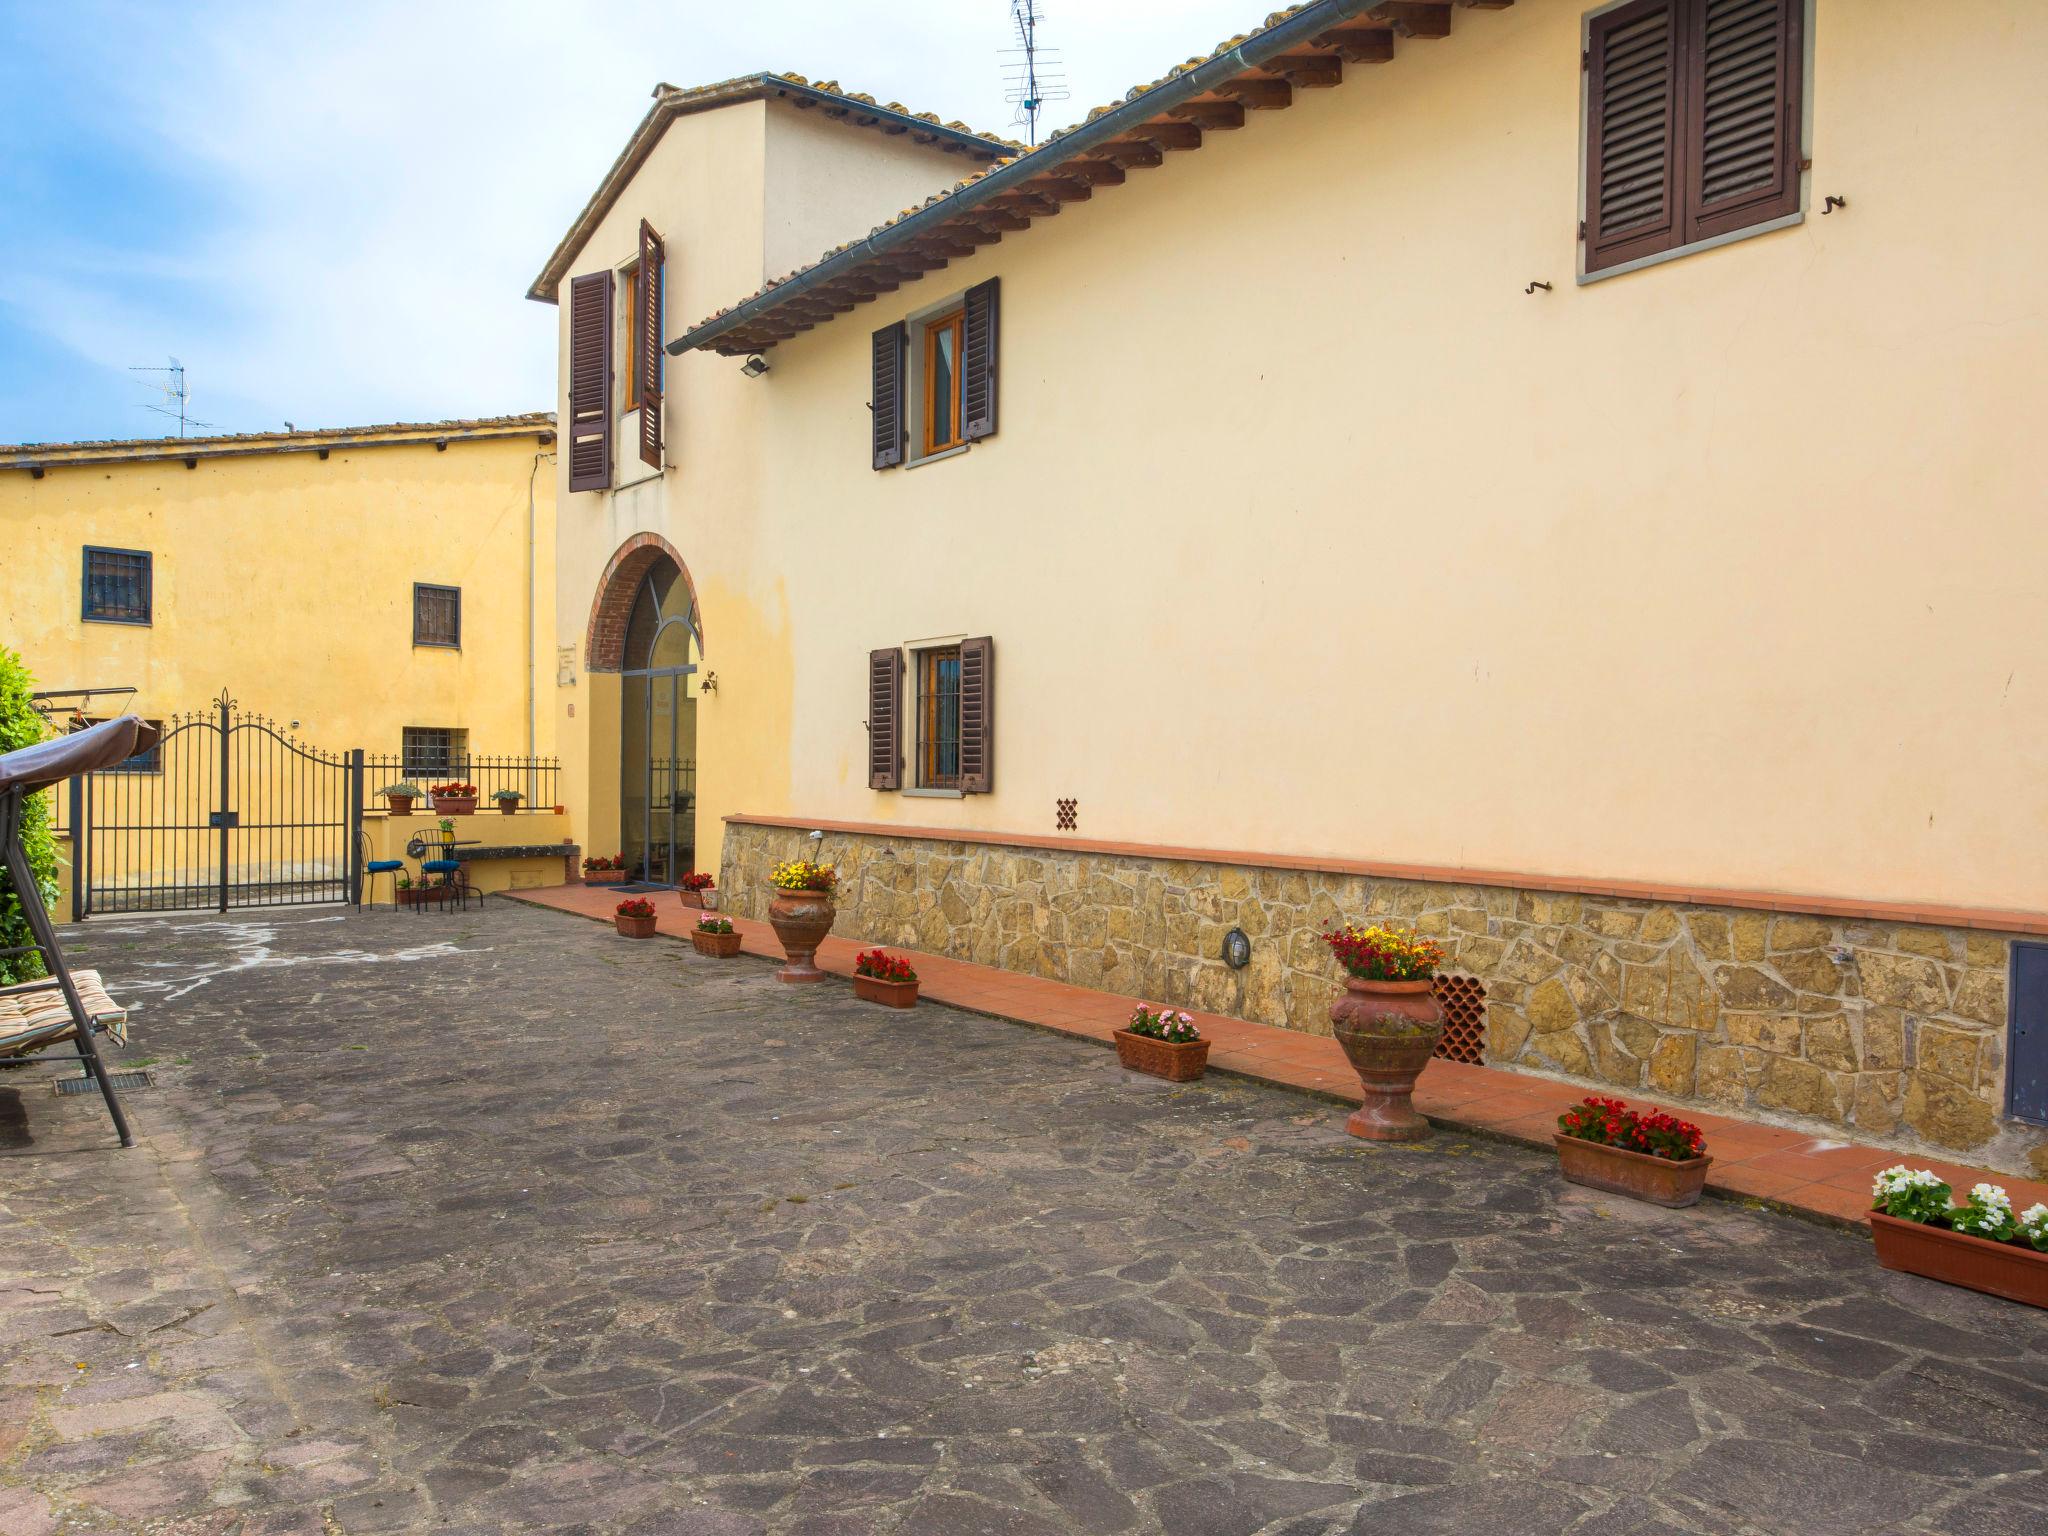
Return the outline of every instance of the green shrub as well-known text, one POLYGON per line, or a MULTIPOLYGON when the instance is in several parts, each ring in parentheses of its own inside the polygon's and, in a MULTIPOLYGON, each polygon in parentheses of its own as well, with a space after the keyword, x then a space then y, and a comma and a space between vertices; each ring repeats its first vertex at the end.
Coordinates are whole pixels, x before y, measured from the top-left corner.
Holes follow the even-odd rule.
MULTIPOLYGON (((17 653, 0 646, 0 752, 17 750, 45 739, 44 720, 32 705, 33 679, 17 653)), ((53 909, 57 901, 57 855, 49 824, 48 795, 37 794, 24 803, 22 837, 32 875, 40 887, 45 904, 53 909)), ((33 937, 10 875, 0 870, 0 950, 33 944, 33 937)), ((45 974, 39 956, 32 954, 0 957, 0 985, 35 979, 45 974)))

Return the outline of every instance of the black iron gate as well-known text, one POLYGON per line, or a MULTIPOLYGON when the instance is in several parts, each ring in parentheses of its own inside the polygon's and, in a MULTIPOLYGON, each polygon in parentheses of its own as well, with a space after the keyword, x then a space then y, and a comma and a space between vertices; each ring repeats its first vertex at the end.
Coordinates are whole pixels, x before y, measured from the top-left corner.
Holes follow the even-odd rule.
POLYGON ((78 866, 75 872, 76 916, 352 901, 358 891, 363 780, 363 751, 327 752, 298 743, 264 716, 242 714, 225 690, 209 707, 164 721, 160 741, 148 754, 71 783, 78 866))

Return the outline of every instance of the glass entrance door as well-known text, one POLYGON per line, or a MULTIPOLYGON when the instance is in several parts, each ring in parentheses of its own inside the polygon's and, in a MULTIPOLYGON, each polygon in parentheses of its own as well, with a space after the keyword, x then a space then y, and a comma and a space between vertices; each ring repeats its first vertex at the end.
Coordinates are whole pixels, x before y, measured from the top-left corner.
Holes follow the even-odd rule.
POLYGON ((652 571, 636 602, 628 632, 626 656, 633 663, 622 676, 622 827, 627 874, 634 879, 668 886, 694 868, 696 784, 695 636, 687 606, 687 589, 671 566, 652 571))

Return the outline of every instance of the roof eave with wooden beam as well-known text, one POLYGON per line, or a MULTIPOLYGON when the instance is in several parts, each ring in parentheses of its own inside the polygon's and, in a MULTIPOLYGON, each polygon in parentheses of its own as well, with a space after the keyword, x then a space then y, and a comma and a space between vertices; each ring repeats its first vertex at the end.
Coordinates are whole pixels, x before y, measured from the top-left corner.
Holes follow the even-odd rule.
POLYGON ((1448 37, 1456 9, 1503 10, 1512 0, 1317 0, 1140 92, 1026 154, 995 167, 712 317, 667 345, 671 353, 708 349, 728 356, 761 352, 899 286, 1059 212, 1062 204, 1088 199, 1096 188, 1122 184, 1128 172, 1161 166, 1167 154, 1199 149, 1205 132, 1241 128, 1249 111, 1278 110, 1291 106, 1296 90, 1330 88, 1342 82, 1345 65, 1389 63, 1399 43, 1448 37))

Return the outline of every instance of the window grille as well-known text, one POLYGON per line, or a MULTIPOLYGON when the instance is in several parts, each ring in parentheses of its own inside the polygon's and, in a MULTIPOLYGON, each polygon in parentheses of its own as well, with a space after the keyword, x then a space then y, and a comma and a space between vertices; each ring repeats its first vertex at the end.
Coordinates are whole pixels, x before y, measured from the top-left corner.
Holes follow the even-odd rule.
POLYGON ((403 727, 402 760, 404 777, 408 779, 449 779, 465 775, 468 764, 468 734, 465 728, 403 727))
POLYGON ((84 552, 82 617, 89 621, 146 624, 151 622, 152 583, 151 574, 152 556, 147 552, 87 546, 84 552))
POLYGON ((918 651, 917 697, 919 788, 956 789, 960 787, 961 654, 958 646, 918 651))

